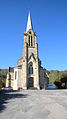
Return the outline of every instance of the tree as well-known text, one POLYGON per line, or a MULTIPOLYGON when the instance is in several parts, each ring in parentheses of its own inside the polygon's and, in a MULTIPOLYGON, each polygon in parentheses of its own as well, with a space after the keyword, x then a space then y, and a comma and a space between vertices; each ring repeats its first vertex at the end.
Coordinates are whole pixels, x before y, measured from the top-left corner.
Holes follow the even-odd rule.
POLYGON ((65 83, 64 89, 65 87, 66 89, 67 83, 67 76, 63 76, 61 79, 61 82, 64 83, 65 83))
POLYGON ((58 87, 56 88, 61 89, 61 82, 55 81, 54 84, 58 87))

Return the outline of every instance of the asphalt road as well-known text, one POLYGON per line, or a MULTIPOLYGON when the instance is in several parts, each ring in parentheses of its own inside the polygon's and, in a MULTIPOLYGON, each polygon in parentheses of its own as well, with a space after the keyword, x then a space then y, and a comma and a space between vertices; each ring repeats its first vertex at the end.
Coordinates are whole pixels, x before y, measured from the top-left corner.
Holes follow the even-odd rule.
POLYGON ((67 119, 67 90, 53 90, 55 91, 51 90, 23 90, 21 91, 3 91, 0 95, 0 119, 67 119))

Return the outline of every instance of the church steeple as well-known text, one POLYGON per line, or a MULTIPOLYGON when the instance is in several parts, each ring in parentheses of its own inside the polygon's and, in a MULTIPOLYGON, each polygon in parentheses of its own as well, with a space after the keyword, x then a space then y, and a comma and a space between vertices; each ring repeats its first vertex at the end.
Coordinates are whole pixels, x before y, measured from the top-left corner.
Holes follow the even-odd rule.
POLYGON ((33 30, 32 22, 31 19, 30 10, 29 8, 29 13, 28 18, 26 31, 27 33, 31 28, 33 30))

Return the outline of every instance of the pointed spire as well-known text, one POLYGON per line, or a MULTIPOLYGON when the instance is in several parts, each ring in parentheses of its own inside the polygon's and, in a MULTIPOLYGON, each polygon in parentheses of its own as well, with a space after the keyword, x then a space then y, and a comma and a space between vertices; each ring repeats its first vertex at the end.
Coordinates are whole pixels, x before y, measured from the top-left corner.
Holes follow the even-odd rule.
POLYGON ((31 18, 30 12, 30 8, 29 10, 29 13, 28 18, 26 31, 27 33, 31 28, 33 30, 31 18))

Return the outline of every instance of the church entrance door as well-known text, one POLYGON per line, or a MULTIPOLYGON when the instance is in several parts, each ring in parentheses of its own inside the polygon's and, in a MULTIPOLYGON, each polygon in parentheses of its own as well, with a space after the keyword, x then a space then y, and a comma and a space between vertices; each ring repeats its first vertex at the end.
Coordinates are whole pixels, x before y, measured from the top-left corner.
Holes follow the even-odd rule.
POLYGON ((32 77, 30 77, 28 81, 29 87, 29 88, 34 87, 34 78, 32 77))

